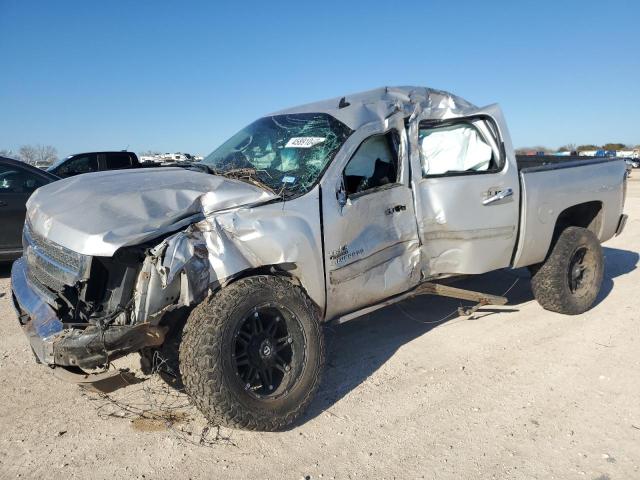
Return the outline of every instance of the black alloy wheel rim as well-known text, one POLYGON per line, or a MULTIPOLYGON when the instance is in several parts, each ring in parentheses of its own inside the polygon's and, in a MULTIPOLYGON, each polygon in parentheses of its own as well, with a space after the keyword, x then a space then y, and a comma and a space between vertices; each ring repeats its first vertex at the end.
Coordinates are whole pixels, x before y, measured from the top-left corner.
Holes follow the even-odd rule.
POLYGON ((258 399, 274 399, 287 393, 299 378, 304 366, 305 338, 301 323, 290 310, 282 306, 269 303, 254 307, 235 328, 232 353, 232 364, 235 369, 235 375, 243 389, 250 395, 258 399))
POLYGON ((580 247, 574 251, 574 252, 569 263, 568 280, 571 293, 578 294, 588 286, 588 280, 591 275, 591 270, 588 266, 587 258, 588 251, 586 247, 580 247))

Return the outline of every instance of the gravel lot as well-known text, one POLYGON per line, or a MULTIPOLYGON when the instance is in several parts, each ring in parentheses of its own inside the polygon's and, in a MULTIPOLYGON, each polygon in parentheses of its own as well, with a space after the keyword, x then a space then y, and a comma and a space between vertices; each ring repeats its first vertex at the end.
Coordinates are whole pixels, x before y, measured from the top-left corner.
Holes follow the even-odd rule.
MULTIPOLYGON (((297 427, 282 433, 256 433, 207 428, 202 416, 155 376, 106 394, 93 393, 54 378, 47 368, 36 365, 10 305, 9 268, 0 268, 0 478, 148 478, 456 478, 623 479, 640 478, 640 296, 637 267, 640 234, 640 174, 630 181, 626 212, 631 215, 624 234, 606 243, 606 275, 597 305, 585 314, 573 318, 543 311, 532 298, 527 270, 493 272, 460 285, 500 295, 511 286, 508 306, 482 309, 474 317, 443 320, 460 302, 424 296, 328 330, 330 350, 323 386, 306 417, 297 427)), ((138 358, 129 358, 119 366, 137 367, 138 358)))

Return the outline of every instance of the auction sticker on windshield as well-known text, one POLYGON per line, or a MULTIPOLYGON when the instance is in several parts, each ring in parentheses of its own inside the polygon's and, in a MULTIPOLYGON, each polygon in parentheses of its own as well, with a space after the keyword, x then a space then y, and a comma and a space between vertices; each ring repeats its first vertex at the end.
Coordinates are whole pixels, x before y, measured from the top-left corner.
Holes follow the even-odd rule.
POLYGON ((326 137, 294 137, 290 138, 284 148, 310 148, 316 145, 325 141, 326 137))

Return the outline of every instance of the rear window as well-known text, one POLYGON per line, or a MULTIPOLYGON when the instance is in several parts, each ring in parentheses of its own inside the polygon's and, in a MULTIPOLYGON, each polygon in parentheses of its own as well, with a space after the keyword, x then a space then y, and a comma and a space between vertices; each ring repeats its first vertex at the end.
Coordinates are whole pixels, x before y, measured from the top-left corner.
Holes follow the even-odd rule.
POLYGON ((123 152, 122 153, 118 152, 119 153, 112 153, 106 154, 106 163, 107 169, 115 169, 126 168, 132 165, 132 162, 129 153, 123 152))

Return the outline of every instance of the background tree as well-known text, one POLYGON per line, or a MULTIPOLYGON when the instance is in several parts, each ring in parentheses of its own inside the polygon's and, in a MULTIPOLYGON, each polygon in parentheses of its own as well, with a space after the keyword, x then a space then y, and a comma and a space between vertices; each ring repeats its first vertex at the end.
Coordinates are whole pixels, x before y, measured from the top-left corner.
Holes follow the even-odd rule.
POLYGON ((31 165, 38 166, 49 166, 57 160, 57 152, 56 148, 50 145, 22 145, 16 158, 31 165))
POLYGON ((19 150, 19 160, 32 165, 36 165, 35 164, 37 157, 37 151, 35 147, 30 145, 22 145, 19 150))
POLYGON ((552 153, 553 151, 553 149, 543 146, 535 146, 531 148, 536 152, 544 152, 545 154, 552 153))
POLYGON ((587 144, 585 145, 580 145, 575 149, 578 151, 598 150, 602 148, 601 147, 596 145, 591 144, 587 144))
POLYGON ((603 147, 604 150, 624 150, 628 147, 625 144, 621 143, 606 143, 603 147))
POLYGON ((39 145, 35 148, 37 153, 36 158, 37 165, 44 166, 46 165, 49 166, 54 163, 57 159, 57 152, 56 148, 50 145, 39 145))
POLYGON ((13 152, 12 150, 8 149, 0 149, 0 156, 13 159, 18 159, 19 155, 17 152, 13 152))
POLYGON ((558 150, 558 152, 572 152, 576 151, 576 144, 571 143, 560 147, 558 150))
POLYGON ((547 147, 543 146, 534 146, 532 147, 523 147, 516 149, 516 154, 524 155, 527 154, 532 153, 543 152, 546 154, 553 152, 553 150, 547 147))

